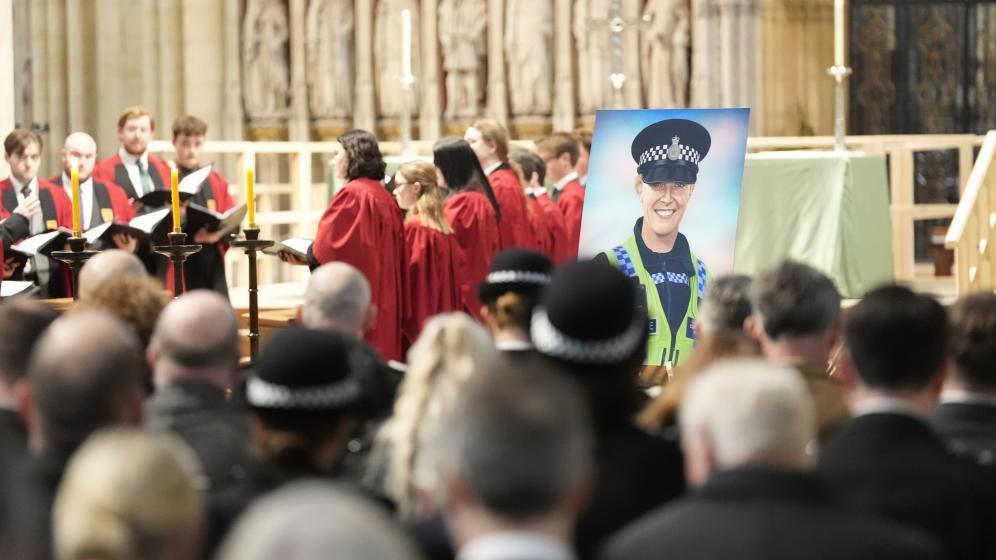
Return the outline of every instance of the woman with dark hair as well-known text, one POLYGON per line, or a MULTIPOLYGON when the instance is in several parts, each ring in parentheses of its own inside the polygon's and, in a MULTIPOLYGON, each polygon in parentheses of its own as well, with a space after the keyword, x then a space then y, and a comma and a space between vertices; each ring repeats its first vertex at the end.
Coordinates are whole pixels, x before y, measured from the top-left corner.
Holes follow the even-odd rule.
POLYGON ((342 149, 334 160, 337 177, 347 182, 338 190, 320 220, 314 243, 309 250, 308 263, 312 268, 333 261, 345 262, 359 269, 370 283, 372 304, 376 306, 377 318, 374 326, 365 339, 379 351, 383 358, 390 360, 402 360, 402 265, 404 258, 403 216, 394 199, 382 183, 386 167, 375 137, 371 133, 360 130, 351 130, 339 137, 342 149))
POLYGON ((467 141, 458 137, 445 137, 434 144, 434 160, 440 185, 449 189, 451 193, 444 206, 444 213, 462 253, 465 266, 460 280, 463 309, 476 319, 480 321, 480 304, 475 289, 486 278, 492 258, 500 251, 498 223, 501 218, 500 210, 494 194, 475 153, 467 141))

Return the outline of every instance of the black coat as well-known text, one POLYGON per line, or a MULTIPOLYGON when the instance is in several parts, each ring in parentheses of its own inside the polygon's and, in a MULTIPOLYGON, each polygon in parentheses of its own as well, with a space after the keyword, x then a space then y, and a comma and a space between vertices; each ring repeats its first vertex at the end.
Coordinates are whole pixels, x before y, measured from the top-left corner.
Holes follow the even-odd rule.
POLYGON ((0 557, 24 560, 40 560, 52 558, 52 512, 56 495, 72 451, 59 452, 47 452, 36 455, 28 455, 15 467, 8 490, 9 494, 6 505, 6 535, 0 535, 0 557))
POLYGON ((895 413, 877 413, 858 416, 845 423, 826 443, 822 450, 818 467, 819 474, 844 502, 858 509, 923 529, 937 538, 953 560, 988 557, 994 533, 991 481, 978 466, 949 454, 943 443, 923 421, 908 415, 895 413))
POLYGON ((950 402, 938 404, 932 412, 929 419, 931 427, 940 435, 954 453, 988 467, 996 467, 996 406, 983 404, 950 402))
POLYGON ((817 478, 809 474, 745 469, 715 473, 700 490, 654 512, 628 527, 611 539, 602 556, 604 560, 633 560, 669 558, 687 560, 798 560, 915 560, 941 557, 936 543, 922 533, 838 508, 817 478))

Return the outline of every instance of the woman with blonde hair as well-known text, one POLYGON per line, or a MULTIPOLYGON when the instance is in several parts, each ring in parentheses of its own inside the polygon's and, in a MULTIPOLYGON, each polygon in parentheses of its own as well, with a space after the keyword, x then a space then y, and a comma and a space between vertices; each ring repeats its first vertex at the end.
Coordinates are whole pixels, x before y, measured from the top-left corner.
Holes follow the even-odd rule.
POLYGON ((499 122, 493 119, 478 119, 466 131, 464 137, 474 151, 493 190, 502 214, 502 219, 499 223, 500 246, 502 250, 514 247, 535 247, 530 239, 525 196, 520 178, 508 160, 509 147, 508 132, 499 122))
POLYGON ((529 334, 531 317, 540 294, 549 282, 553 268, 552 262, 545 255, 529 249, 513 248, 501 252, 493 259, 490 270, 484 282, 478 286, 478 294, 483 304, 481 311, 484 322, 491 331, 496 347, 508 356, 527 356, 533 353, 529 334))
POLYGON ((435 166, 427 162, 418 160, 402 164, 394 176, 394 195, 399 205, 406 213, 404 227, 406 265, 403 271, 403 297, 402 328, 406 350, 417 338, 426 320, 440 313, 460 310, 462 305, 458 272, 461 253, 450 226, 444 216, 444 191, 437 183, 435 166))
POLYGON ((205 521, 205 506, 202 491, 202 479, 195 456, 180 440, 168 435, 155 435, 135 430, 113 430, 96 434, 85 443, 70 461, 55 500, 53 518, 55 557, 60 560, 192 560, 199 557, 202 539, 202 526, 205 521))

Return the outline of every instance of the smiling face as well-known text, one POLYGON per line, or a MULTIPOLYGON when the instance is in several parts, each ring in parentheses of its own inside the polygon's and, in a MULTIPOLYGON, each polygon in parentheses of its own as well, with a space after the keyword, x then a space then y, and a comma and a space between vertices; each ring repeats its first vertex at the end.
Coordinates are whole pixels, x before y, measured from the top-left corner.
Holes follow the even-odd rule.
POLYGON ((650 185, 640 182, 639 191, 644 219, 642 231, 642 236, 644 241, 650 249, 656 252, 669 252, 673 246, 677 236, 679 228, 694 188, 694 183, 668 182, 650 185))
POLYGON ((138 156, 145 152, 152 137, 152 129, 151 118, 147 115, 141 116, 129 119, 118 130, 118 136, 121 144, 129 154, 138 156))
POLYGON ((12 176, 22 184, 26 184, 32 180, 37 174, 40 164, 40 148, 37 142, 29 141, 24 144, 23 152, 7 155, 6 159, 9 165, 12 176))

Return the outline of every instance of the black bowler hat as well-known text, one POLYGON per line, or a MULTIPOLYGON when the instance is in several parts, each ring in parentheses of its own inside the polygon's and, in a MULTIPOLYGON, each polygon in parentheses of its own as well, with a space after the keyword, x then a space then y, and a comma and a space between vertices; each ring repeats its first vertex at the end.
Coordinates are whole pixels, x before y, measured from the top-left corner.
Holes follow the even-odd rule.
POLYGON ((711 135, 700 123, 685 119, 668 119, 650 125, 639 132, 632 142, 631 154, 638 166, 637 170, 644 183, 649 184, 671 182, 696 183, 699 162, 706 157, 711 145, 711 135))
POLYGON ((484 281, 477 286, 477 294, 482 301, 487 302, 495 300, 503 294, 510 292, 526 295, 535 296, 550 282, 553 265, 549 258, 538 252, 523 248, 510 248, 497 254, 492 260, 489 272, 484 281))
POLYGON ((360 404, 364 397, 363 384, 350 359, 351 342, 342 335, 330 332, 300 328, 288 328, 280 331, 267 344, 246 383, 245 396, 247 402, 252 408, 263 411, 285 413, 313 413, 334 412, 352 408, 360 404))
POLYGON ((647 317, 636 304, 636 291, 629 279, 616 268, 604 262, 594 261, 580 261, 565 265, 556 271, 533 313, 530 333, 534 347, 538 352, 575 368, 588 369, 602 369, 623 366, 644 355, 647 332, 647 317))

